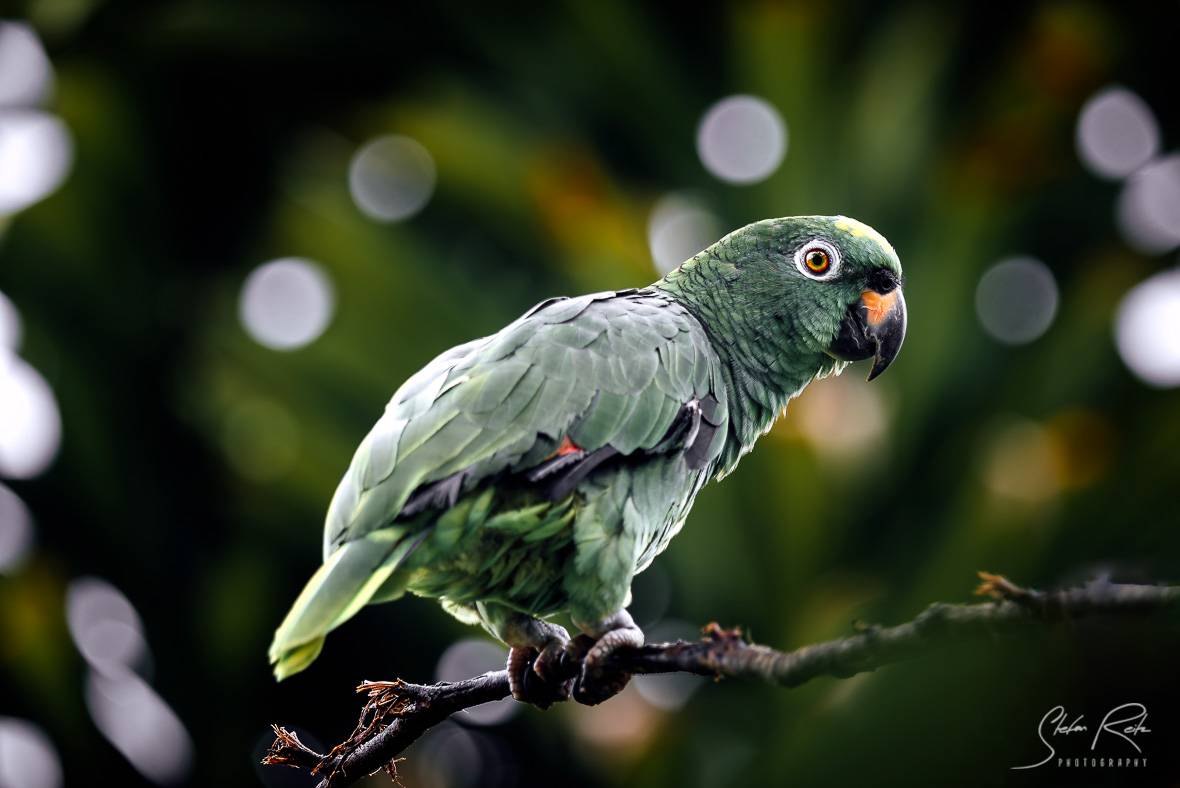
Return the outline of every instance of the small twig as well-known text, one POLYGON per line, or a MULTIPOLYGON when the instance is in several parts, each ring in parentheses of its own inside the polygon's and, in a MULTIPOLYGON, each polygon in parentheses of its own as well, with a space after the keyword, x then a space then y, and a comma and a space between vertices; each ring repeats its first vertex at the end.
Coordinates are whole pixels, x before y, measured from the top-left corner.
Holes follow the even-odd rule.
MULTIPOLYGON (((1091 615, 1135 613, 1180 606, 1180 587, 1118 584, 1100 578, 1080 587, 1047 592, 1024 588, 999 575, 982 572, 976 594, 989 596, 995 601, 973 604, 932 603, 912 621, 886 628, 859 622, 854 635, 783 652, 746 641, 738 629, 726 630, 713 623, 705 627, 702 640, 652 644, 616 652, 611 658, 612 666, 637 674, 683 672, 716 677, 750 677, 792 688, 823 674, 844 679, 946 645, 1020 629, 1031 623, 1047 623, 1091 615)), ((356 689, 368 698, 352 736, 322 755, 302 744, 294 733, 275 725, 276 738, 263 764, 295 766, 322 777, 317 788, 344 788, 385 767, 396 778, 396 757, 424 733, 457 711, 510 696, 507 671, 494 671, 460 682, 420 685, 403 682, 364 682, 356 689)), ((566 678, 577 675, 581 662, 572 657, 561 664, 561 672, 566 678)))
POLYGON ((314 771, 323 762, 324 757, 302 743, 295 732, 291 731, 276 724, 271 724, 272 729, 276 737, 262 763, 266 765, 285 765, 314 771))

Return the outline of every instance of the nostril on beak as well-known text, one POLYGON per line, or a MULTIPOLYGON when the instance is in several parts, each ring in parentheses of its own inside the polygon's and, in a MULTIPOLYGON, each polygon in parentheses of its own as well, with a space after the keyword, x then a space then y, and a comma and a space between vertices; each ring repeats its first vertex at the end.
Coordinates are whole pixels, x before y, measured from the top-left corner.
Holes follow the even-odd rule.
POLYGON ((899 277, 892 270, 885 268, 874 270, 870 275, 868 283, 869 289, 883 295, 889 293, 900 285, 899 277))

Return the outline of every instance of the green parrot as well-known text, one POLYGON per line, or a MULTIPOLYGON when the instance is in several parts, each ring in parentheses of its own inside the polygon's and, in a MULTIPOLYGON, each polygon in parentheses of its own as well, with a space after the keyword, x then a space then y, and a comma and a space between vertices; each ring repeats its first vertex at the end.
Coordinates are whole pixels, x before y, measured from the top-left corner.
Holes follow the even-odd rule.
POLYGON ((435 598, 460 621, 479 625, 509 646, 508 668, 513 697, 543 705, 559 696, 595 704, 621 690, 630 676, 610 669, 607 657, 618 648, 643 645, 643 634, 627 612, 632 581, 678 534, 702 486, 731 472, 788 403, 812 381, 840 371, 851 361, 873 358, 870 381, 886 369, 899 352, 907 323, 900 262, 892 246, 873 228, 847 217, 806 216, 764 220, 734 231, 649 287, 545 300, 499 332, 447 350, 402 384, 359 447, 328 508, 323 543, 323 561, 276 632, 268 654, 278 680, 305 669, 319 653, 326 635, 367 605, 411 594, 435 598), (546 619, 562 614, 593 641, 573 682, 554 679, 557 662, 571 643, 567 630, 546 619))

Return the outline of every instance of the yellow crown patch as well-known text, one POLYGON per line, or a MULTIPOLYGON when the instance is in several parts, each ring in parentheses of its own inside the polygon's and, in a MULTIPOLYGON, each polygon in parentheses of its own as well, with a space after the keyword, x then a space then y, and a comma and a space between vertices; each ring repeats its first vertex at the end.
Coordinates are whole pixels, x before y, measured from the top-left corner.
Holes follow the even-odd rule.
POLYGON ((840 216, 834 224, 835 227, 855 237, 867 237, 873 241, 890 256, 896 259, 897 255, 890 243, 880 233, 870 226, 852 218, 840 216))

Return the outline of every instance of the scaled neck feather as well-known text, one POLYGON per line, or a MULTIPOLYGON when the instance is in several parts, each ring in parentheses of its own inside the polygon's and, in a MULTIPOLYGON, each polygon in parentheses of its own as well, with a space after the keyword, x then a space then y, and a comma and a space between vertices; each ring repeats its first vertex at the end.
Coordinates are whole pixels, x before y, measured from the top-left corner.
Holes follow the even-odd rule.
POLYGON ((742 275, 740 258, 730 252, 724 240, 697 255, 653 285, 671 294, 699 319, 722 363, 721 373, 729 396, 730 430, 717 469, 719 477, 729 473, 760 436, 769 430, 789 401, 815 379, 841 370, 844 364, 818 350, 823 340, 808 329, 808 322, 785 309, 785 299, 761 299, 750 296, 749 289, 735 284, 742 275))

